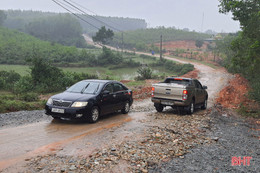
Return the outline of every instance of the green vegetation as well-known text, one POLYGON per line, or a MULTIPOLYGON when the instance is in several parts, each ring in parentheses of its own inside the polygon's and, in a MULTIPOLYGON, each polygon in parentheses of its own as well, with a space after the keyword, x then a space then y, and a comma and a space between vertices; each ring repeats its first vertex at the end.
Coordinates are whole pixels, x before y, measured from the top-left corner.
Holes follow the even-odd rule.
POLYGON ((85 47, 86 47, 86 44, 84 39, 82 35, 83 33, 81 26, 77 19, 68 14, 60 14, 53 16, 49 16, 36 19, 34 21, 30 22, 26 25, 25 30, 24 32, 36 37, 42 40, 44 40, 68 46, 85 47))
POLYGON ((44 57, 48 60, 50 60, 56 63, 60 63, 65 62, 69 63, 72 62, 81 62, 93 57, 94 55, 88 52, 84 49, 80 50, 74 47, 63 46, 59 44, 55 44, 45 41, 41 41, 41 40, 23 33, 16 31, 9 30, 5 28, 0 28, 0 64, 26 64, 26 60, 36 55, 40 55, 44 57))
POLYGON ((0 10, 0 26, 2 26, 6 18, 6 15, 4 11, 0 10))
POLYGON ((184 40, 195 40, 208 38, 211 35, 205 34, 185 31, 172 28, 158 27, 160 28, 141 29, 134 31, 129 31, 124 33, 124 45, 122 45, 122 37, 121 33, 115 33, 115 37, 111 43, 114 47, 119 47, 121 48, 123 46, 128 49, 132 49, 134 48, 137 50, 145 51, 149 51, 153 49, 155 52, 153 43, 159 43, 160 41, 160 37, 162 34, 163 38, 164 43, 165 42, 169 41, 184 40))
POLYGON ((103 44, 107 44, 108 43, 113 39, 114 33, 112 30, 108 29, 107 30, 105 26, 104 26, 102 27, 98 30, 98 31, 95 36, 92 37, 93 41, 95 42, 99 42, 103 44))
POLYGON ((157 62, 152 64, 151 66, 154 67, 158 66, 163 67, 164 67, 165 70, 169 71, 178 76, 184 75, 185 74, 189 72, 190 71, 194 70, 194 65, 190 64, 178 64, 170 60, 162 59, 164 60, 157 60, 157 62))
POLYGON ((220 5, 220 12, 225 13, 231 12, 233 15, 233 19, 239 21, 241 26, 242 32, 239 32, 237 37, 231 40, 231 44, 228 48, 228 52, 225 48, 224 51, 228 55, 226 61, 225 65, 231 72, 240 73, 246 78, 250 81, 251 86, 253 90, 251 93, 252 98, 253 98, 260 103, 260 51, 260 0, 250 0, 246 1, 238 0, 220 0, 221 4, 220 5))
POLYGON ((143 68, 139 68, 137 72, 138 73, 138 77, 137 75, 136 80, 139 80, 152 79, 152 69, 148 67, 141 67, 143 68))
POLYGON ((45 101, 43 101, 39 100, 38 95, 39 94, 32 93, 28 93, 21 95, 17 95, 9 92, 5 92, 1 91, 0 94, 0 113, 11 112, 23 110, 32 110, 43 109, 45 104, 45 101))
POLYGON ((197 46, 195 47, 201 48, 202 47, 204 42, 202 41, 204 40, 196 40, 195 45, 197 46))
MULTIPOLYGON (((10 10, 6 11, 5 12, 7 16, 6 20, 3 25, 11 29, 15 29, 24 32, 26 32, 26 28, 29 24, 30 23, 38 20, 41 19, 49 17, 54 17, 60 15, 66 15, 69 13, 65 13, 61 14, 48 12, 32 11, 10 10)), ((145 20, 141 19, 126 18, 118 17, 112 17, 94 16, 90 16, 80 15, 81 18, 99 28, 101 28, 104 24, 98 21, 102 21, 115 28, 122 31, 126 31, 140 29, 145 29, 147 26, 145 20), (93 18, 94 17, 98 20, 94 20, 93 18)), ((80 24, 84 33, 86 33, 92 35, 98 31, 98 29, 97 29, 85 22, 77 18, 75 18, 80 24)), ((114 29, 112 28, 108 28, 112 30, 114 29)))

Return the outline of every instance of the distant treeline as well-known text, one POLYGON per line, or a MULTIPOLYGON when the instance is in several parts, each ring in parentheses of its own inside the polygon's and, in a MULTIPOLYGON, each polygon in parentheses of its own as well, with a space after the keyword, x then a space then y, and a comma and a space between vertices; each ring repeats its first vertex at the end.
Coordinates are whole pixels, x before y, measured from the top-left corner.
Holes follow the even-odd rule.
MULTIPOLYGON (((147 27, 147 23, 142 19, 125 18, 119 17, 112 17, 92 16, 80 15, 80 17, 84 19, 86 21, 97 27, 96 28, 88 24, 80 19, 75 17, 74 15, 69 15, 74 19, 79 22, 82 28, 82 32, 92 35, 98 31, 98 28, 100 28, 105 25, 104 23, 108 24, 107 28, 114 30, 116 29, 122 31, 126 31, 140 29, 144 29, 147 27), (97 20, 93 19, 96 18, 97 20)), ((28 25, 37 24, 34 22, 38 22, 41 21, 44 25, 44 22, 48 22, 49 19, 52 19, 51 24, 55 24, 54 22, 57 18, 57 16, 65 16, 69 14, 67 13, 63 13, 61 14, 48 12, 32 11, 10 10, 6 10, 8 11, 5 11, 7 18, 5 21, 4 26, 5 26, 11 29, 16 29, 23 32, 29 33, 28 30, 28 25), (56 15, 56 18, 52 18, 55 17, 56 15)), ((71 23, 73 24, 71 25, 76 24, 77 29, 75 30, 79 31, 78 26, 75 22, 75 21, 71 23)), ((48 33, 48 30, 45 30, 46 34, 48 33)), ((68 27, 72 27, 69 24, 68 27)), ((63 29, 67 29, 65 28, 63 27, 63 29)))
MULTIPOLYGON (((160 36, 162 35, 163 42, 181 40, 201 40, 207 38, 211 37, 210 36, 209 34, 193 32, 186 31, 173 28, 158 27, 158 28, 141 29, 133 31, 130 31, 124 32, 123 38, 124 44, 124 48, 126 48, 130 49, 134 48, 138 50, 149 50, 149 45, 154 46, 151 44, 155 43, 159 43, 160 41, 160 36)), ((121 33, 116 32, 113 40, 110 44, 116 47, 122 48, 122 33, 121 33)))

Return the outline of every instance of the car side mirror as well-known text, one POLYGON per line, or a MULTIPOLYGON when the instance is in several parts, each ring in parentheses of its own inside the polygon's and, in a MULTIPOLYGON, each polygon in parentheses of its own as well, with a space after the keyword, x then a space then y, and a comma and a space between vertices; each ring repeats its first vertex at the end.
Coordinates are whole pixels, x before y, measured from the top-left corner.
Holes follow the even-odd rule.
POLYGON ((110 93, 110 91, 106 90, 104 92, 103 90, 103 95, 109 95, 110 93))
POLYGON ((203 86, 203 89, 208 89, 208 87, 207 86, 203 86))

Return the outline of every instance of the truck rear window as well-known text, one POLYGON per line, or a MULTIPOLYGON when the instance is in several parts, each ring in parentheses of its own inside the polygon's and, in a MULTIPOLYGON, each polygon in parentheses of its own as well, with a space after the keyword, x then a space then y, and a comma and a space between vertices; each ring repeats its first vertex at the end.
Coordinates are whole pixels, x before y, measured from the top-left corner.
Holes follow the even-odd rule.
POLYGON ((188 85, 192 82, 189 80, 177 78, 168 78, 166 79, 165 79, 164 83, 171 83, 183 85, 188 85))

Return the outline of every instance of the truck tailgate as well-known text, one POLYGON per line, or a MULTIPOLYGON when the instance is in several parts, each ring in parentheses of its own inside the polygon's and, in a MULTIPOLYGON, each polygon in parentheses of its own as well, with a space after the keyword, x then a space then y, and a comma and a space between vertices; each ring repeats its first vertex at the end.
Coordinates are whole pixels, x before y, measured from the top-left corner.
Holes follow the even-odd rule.
POLYGON ((157 83, 159 84, 154 84, 153 86, 155 90, 154 91, 154 97, 157 98, 161 98, 175 100, 182 100, 183 90, 186 88, 184 87, 186 86, 177 84, 171 83, 157 83))

